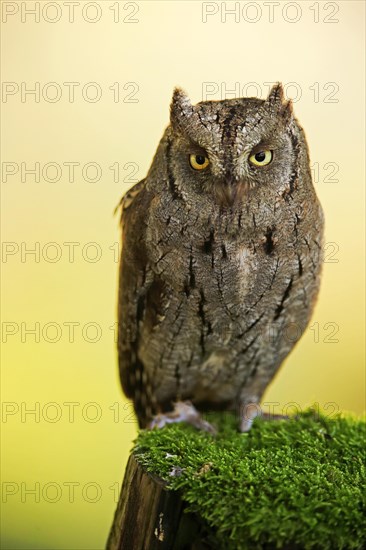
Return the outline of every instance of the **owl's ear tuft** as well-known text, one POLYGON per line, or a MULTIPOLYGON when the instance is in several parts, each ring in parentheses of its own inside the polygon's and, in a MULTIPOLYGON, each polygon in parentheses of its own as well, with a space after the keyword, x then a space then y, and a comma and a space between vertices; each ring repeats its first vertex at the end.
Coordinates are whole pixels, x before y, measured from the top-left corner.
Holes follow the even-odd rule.
POLYGON ((266 101, 271 104, 274 105, 282 105, 284 101, 284 92, 282 84, 278 81, 271 89, 266 101))
POLYGON ((284 102, 282 108, 280 112, 281 115, 287 124, 292 118, 293 114, 293 104, 291 99, 284 102))
POLYGON ((190 118, 193 114, 193 107, 188 96, 186 94, 181 88, 175 88, 173 94, 170 110, 170 120, 172 125, 179 128, 185 125, 185 121, 190 118))
POLYGON ((282 84, 278 82, 272 88, 267 98, 266 103, 268 103, 271 109, 278 113, 286 122, 290 120, 293 114, 292 101, 285 99, 284 92, 282 84))

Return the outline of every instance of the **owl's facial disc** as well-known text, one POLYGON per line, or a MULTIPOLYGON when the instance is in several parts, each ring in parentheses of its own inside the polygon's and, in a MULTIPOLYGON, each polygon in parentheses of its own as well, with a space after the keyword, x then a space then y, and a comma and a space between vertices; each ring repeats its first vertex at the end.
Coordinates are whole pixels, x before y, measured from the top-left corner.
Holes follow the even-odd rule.
POLYGON ((201 102, 193 106, 188 97, 181 89, 175 89, 171 106, 171 125, 169 131, 174 138, 172 140, 174 151, 169 154, 174 161, 174 175, 183 182, 189 182, 186 193, 193 193, 197 200, 201 196, 227 207, 238 207, 247 201, 250 195, 260 193, 262 189, 277 189, 280 195, 290 185, 295 173, 294 167, 296 142, 292 136, 294 123, 292 112, 291 103, 284 100, 283 91, 280 85, 275 85, 266 100, 255 98, 244 98, 201 102))

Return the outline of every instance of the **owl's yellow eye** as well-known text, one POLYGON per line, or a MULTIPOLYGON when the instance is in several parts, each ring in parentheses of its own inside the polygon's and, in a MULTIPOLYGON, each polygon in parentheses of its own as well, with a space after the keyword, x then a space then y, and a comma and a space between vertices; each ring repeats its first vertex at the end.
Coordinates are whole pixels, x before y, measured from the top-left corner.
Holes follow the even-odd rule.
POLYGON ((273 156, 272 151, 268 150, 264 150, 262 151, 258 151, 257 153, 253 154, 249 157, 249 161, 254 165, 260 167, 267 165, 271 162, 273 156))
POLYGON ((195 154, 191 154, 189 159, 191 167, 196 170, 204 170, 209 165, 209 161, 208 158, 204 155, 195 154))

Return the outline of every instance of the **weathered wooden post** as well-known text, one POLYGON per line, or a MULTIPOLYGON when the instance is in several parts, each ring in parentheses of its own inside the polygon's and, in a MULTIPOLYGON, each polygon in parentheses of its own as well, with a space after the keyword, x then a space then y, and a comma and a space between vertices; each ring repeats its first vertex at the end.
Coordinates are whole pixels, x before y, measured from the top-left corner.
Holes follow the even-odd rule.
POLYGON ((200 526, 193 515, 184 513, 184 505, 178 492, 166 490, 166 483, 157 477, 145 472, 132 453, 129 458, 118 504, 107 544, 107 550, 165 550, 202 549, 207 548, 199 539, 200 526))

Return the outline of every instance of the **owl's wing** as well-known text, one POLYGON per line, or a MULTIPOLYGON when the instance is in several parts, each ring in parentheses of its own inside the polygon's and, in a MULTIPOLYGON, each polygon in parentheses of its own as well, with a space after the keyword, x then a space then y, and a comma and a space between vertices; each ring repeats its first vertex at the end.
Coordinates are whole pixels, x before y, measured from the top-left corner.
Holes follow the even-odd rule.
POLYGON ((121 214, 120 221, 123 228, 123 223, 128 217, 127 211, 132 204, 135 198, 141 191, 144 188, 146 179, 143 179, 137 183, 123 195, 121 199, 115 209, 114 214, 121 208, 121 214))
POLYGON ((136 403, 136 392, 141 383, 142 375, 142 366, 139 362, 138 355, 140 323, 143 313, 146 293, 149 286, 150 276, 145 244, 146 218, 151 197, 145 186, 145 180, 142 180, 129 190, 122 198, 120 203, 121 207, 122 245, 119 280, 118 317, 118 351, 120 376, 123 389, 127 397, 132 398, 136 403))

